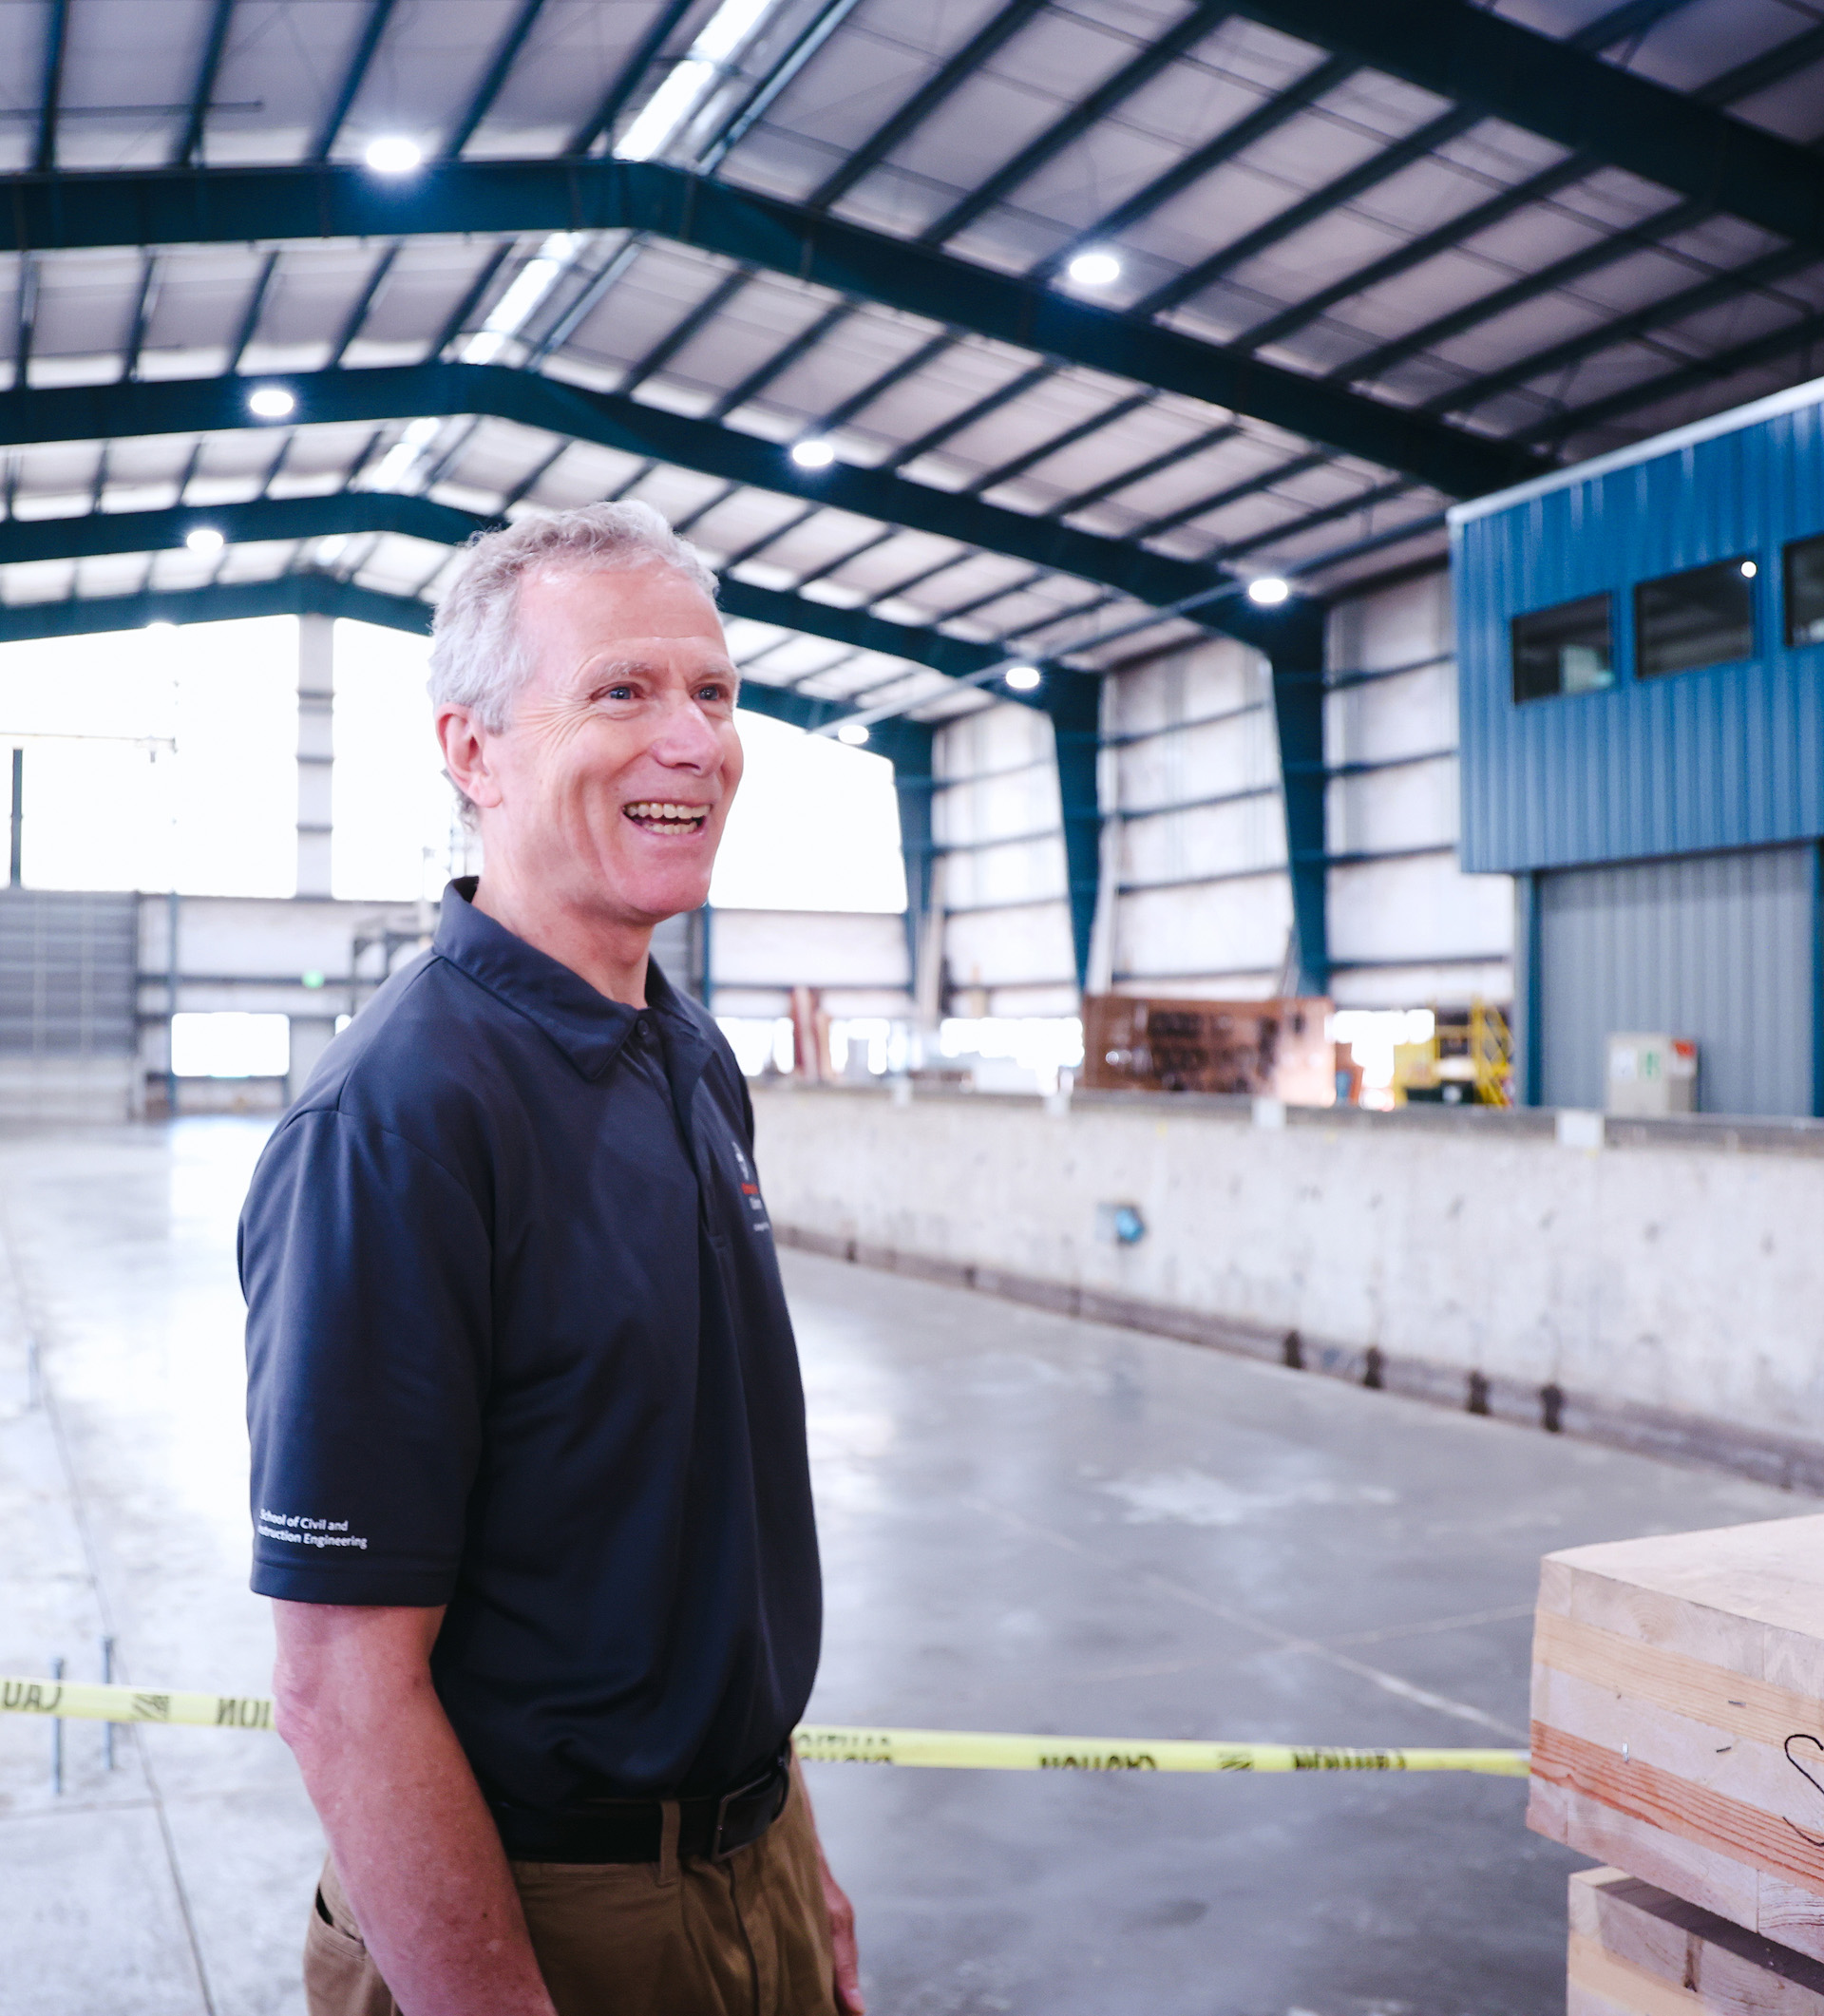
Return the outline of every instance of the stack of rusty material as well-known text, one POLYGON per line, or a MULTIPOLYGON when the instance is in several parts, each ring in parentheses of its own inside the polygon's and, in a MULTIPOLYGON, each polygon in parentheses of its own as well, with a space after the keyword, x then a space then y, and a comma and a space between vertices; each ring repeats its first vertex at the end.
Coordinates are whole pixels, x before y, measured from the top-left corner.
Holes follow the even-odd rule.
POLYGON ((1326 1035, 1332 1004, 1327 998, 1273 998, 1240 1001, 1172 999, 1107 995, 1087 997, 1084 1003, 1084 1064, 1080 1081, 1088 1090, 1127 1090, 1275 1096, 1289 1104, 1328 1105, 1337 1097, 1336 1047, 1326 1035))
POLYGON ((1611 1866, 1571 1879, 1569 2016, 1705 2010, 1824 2016, 1824 1515, 1577 1549, 1546 1558, 1533 1646, 1531 1828, 1611 1866))

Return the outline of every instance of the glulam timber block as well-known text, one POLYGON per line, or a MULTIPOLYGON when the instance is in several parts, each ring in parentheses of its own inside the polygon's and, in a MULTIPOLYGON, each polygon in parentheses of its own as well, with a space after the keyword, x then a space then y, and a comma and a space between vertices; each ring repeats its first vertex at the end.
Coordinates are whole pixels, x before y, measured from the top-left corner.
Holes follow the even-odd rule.
POLYGON ((1567 2016, 1824 2016, 1824 1966, 1618 1870, 1601 1867, 1570 1877, 1567 2016))
POLYGON ((1532 1664, 1532 1776, 1528 1819, 1533 1830, 1787 1948, 1824 1962, 1824 1516, 1809 1517, 1582 1548, 1548 1556, 1543 1566, 1532 1664))

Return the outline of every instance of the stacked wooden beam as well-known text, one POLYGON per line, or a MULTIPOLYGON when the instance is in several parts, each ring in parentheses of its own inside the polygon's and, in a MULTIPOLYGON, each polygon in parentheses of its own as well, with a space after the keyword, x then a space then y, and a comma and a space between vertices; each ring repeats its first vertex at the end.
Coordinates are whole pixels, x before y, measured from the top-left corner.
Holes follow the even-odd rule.
POLYGON ((1567 2016, 1824 2016, 1824 1965, 1791 1951, 1618 1870, 1599 1869, 1571 1876, 1567 2016))
POLYGON ((1696 1910, 1705 1925, 1689 1935, 1730 1958, 1714 1962, 1733 1981, 1742 1968, 1761 1968, 1766 1980, 1743 2007, 1824 2012, 1824 1969, 1799 1961, 1824 1963, 1824 1515, 1566 1550, 1544 1562, 1534 1645, 1530 1827, 1614 1868, 1573 1884, 1572 2009, 1737 2007, 1736 2002, 1673 1996, 1637 2004, 1588 1984, 1622 1979, 1610 1967, 1676 1947, 1671 1930, 1696 1910), (1618 1948, 1604 1927, 1631 1927, 1618 1948))

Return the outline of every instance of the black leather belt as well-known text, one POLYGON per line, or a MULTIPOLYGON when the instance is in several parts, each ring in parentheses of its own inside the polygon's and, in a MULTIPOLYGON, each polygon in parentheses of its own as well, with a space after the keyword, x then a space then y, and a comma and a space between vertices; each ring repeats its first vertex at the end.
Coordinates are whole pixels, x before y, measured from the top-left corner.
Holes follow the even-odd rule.
MULTIPOLYGON (((489 1801, 507 1854, 510 1859, 565 1863, 656 1863, 661 1857, 664 1808, 656 1799, 598 1799, 559 1811, 537 1810, 496 1799, 489 1801)), ((759 1773, 725 1793, 680 1799, 677 1856, 721 1860, 763 1836, 784 1808, 789 1790, 789 1747, 759 1773)))

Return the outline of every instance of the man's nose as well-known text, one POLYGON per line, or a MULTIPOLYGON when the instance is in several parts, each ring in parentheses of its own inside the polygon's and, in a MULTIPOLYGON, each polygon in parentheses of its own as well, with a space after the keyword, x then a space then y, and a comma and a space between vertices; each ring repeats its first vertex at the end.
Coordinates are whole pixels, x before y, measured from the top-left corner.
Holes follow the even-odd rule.
POLYGON ((668 766, 704 770, 714 768, 720 756, 720 744, 715 730, 693 696, 677 695, 667 704, 651 746, 651 753, 668 766))

